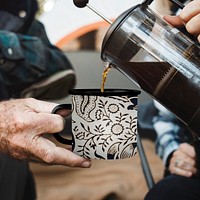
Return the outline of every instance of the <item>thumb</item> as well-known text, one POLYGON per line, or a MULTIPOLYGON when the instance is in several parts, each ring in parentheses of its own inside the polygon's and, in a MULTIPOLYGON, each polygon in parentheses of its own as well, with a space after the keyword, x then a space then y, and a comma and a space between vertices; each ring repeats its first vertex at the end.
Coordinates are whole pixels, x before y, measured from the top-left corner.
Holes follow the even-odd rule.
POLYGON ((180 17, 178 16, 174 16, 167 15, 163 16, 164 21, 165 20, 170 24, 175 27, 180 27, 184 25, 184 24, 180 17))

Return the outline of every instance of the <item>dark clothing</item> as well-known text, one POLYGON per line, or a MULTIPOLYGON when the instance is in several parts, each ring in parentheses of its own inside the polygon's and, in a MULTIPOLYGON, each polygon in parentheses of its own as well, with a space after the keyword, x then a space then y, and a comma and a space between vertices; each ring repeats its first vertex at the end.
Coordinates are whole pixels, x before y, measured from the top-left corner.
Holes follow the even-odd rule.
POLYGON ((144 200, 191 200, 199 200, 200 198, 200 179, 196 177, 190 178, 185 177, 176 175, 171 175, 169 176, 168 176, 155 185, 148 193, 144 200))
POLYGON ((21 161, 13 159, 5 155, 0 154, 0 199, 3 200, 35 200, 36 198, 35 184, 32 173, 30 172, 28 163, 26 162, 21 161))
POLYGON ((43 24, 36 20, 34 20, 28 31, 26 35, 18 34, 8 31, 0 30, 0 82, 4 83, 10 93, 10 97, 19 97, 20 92, 24 89, 30 85, 47 77, 56 72, 68 69, 72 69, 71 65, 64 54, 56 47, 50 43, 47 37, 43 24), (11 54, 9 54, 8 49, 10 49, 11 54))
MULTIPOLYGON (((38 9, 38 5, 36 0, 13 0, 1 0, 0 3, 0 13, 2 12, 6 12, 10 14, 11 15, 13 15, 19 19, 23 21, 23 23, 21 23, 21 27, 17 31, 23 33, 27 31, 30 25, 35 18, 35 15, 38 9)), ((1 19, 0 26, 2 25, 3 19, 2 17, 1 19)), ((8 24, 9 23, 4 21, 4 24, 8 24)), ((9 30, 12 31, 14 30, 9 30)), ((10 23, 12 23, 11 21, 10 23)), ((15 27, 14 25, 13 27, 15 27)))
POLYGON ((46 34, 43 24, 36 20, 35 19, 35 14, 38 8, 37 1, 35 0, 4 0, 0 2, 0 83, 3 83, 7 90, 11 98, 19 98, 22 91, 33 84, 45 79, 53 74, 66 70, 72 70, 73 68, 71 64, 67 58, 60 49, 55 46, 51 44, 46 34))

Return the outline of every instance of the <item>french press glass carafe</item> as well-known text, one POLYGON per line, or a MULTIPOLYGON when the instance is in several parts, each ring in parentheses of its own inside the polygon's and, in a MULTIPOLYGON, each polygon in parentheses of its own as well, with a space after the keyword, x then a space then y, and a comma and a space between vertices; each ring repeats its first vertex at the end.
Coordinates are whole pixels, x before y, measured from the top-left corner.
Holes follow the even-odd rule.
POLYGON ((200 135, 200 53, 200 49, 199 45, 181 32, 167 23, 149 8, 149 4, 147 1, 131 8, 119 16, 110 27, 105 36, 102 45, 101 56, 102 60, 108 62, 120 71, 126 76, 141 87, 145 91, 173 113, 188 126, 191 130, 200 135))

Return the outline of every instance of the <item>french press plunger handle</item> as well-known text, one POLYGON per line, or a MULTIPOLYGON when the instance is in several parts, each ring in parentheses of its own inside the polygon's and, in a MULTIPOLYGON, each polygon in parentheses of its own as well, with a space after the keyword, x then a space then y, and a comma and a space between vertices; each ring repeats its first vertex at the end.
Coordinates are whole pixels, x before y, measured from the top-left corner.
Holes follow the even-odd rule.
POLYGON ((73 0, 74 3, 77 7, 82 8, 86 6, 91 10, 98 15, 103 19, 110 24, 112 24, 112 21, 111 21, 106 17, 98 11, 93 7, 92 6, 88 4, 89 0, 73 0))
POLYGON ((82 8, 86 6, 88 4, 89 0, 73 0, 73 2, 77 7, 82 8))

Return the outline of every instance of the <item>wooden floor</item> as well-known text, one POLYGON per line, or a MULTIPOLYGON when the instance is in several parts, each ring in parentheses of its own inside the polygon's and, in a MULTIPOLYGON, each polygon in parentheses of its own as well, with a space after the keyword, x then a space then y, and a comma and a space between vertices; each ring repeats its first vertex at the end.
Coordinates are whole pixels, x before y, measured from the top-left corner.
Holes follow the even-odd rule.
MULTIPOLYGON (((141 166, 140 162, 139 153, 133 158, 115 161, 94 160, 90 169, 69 168, 61 166, 43 166, 36 164, 31 164, 31 168, 34 174, 36 182, 38 200, 142 200, 148 190, 144 177, 141 166)), ((154 148, 154 144, 150 141, 146 139, 142 139, 145 150, 155 181, 157 181, 162 177, 163 171, 163 166, 161 161, 155 154, 154 148)))

